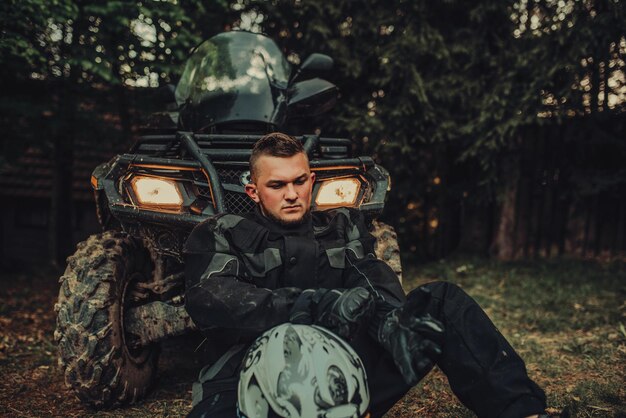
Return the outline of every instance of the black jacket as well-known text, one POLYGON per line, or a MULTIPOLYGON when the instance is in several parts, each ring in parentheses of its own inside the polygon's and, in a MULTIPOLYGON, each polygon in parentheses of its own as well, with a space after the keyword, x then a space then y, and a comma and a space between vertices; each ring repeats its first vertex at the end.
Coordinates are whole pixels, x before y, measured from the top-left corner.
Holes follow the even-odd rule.
POLYGON ((320 288, 339 289, 363 286, 395 306, 402 305, 406 299, 397 277, 389 266, 374 256, 375 238, 368 232, 360 212, 350 209, 340 208, 330 211, 312 213, 305 223, 293 228, 282 227, 266 218, 258 211, 241 216, 229 214, 215 216, 197 226, 190 235, 185 245, 186 285, 186 308, 194 322, 201 330, 208 331, 217 328, 236 330, 242 335, 254 337, 274 326, 288 321, 293 304, 303 290, 320 288))
MULTIPOLYGON (((313 214, 306 224, 292 229, 283 228, 269 221, 257 212, 246 216, 225 215, 213 218, 197 226, 189 237, 186 246, 186 307, 195 323, 208 334, 212 329, 219 328, 239 331, 234 337, 255 338, 258 334, 280 323, 287 322, 294 302, 304 289, 365 287, 394 306, 404 305, 405 297, 397 277, 387 265, 374 257, 374 239, 367 231, 359 211, 338 209, 332 211, 313 214)), ((545 396, 539 387, 528 378, 523 362, 473 299, 456 286, 443 282, 433 282, 416 289, 408 298, 419 297, 423 287, 431 295, 420 307, 420 313, 431 315, 445 324, 445 331, 442 356, 437 363, 447 376, 454 393, 479 416, 519 417, 538 413, 545 408, 545 396)), ((365 365, 370 389, 372 417, 380 417, 409 390, 389 353, 364 331, 351 344, 365 365)), ((235 410, 238 369, 243 356, 240 350, 238 356, 231 357, 223 379, 216 382, 201 379, 194 389, 198 399, 208 399, 209 404, 197 405, 194 411, 204 411, 204 416, 215 416, 214 412, 221 404, 235 410), (223 397, 230 392, 231 398, 223 397)))

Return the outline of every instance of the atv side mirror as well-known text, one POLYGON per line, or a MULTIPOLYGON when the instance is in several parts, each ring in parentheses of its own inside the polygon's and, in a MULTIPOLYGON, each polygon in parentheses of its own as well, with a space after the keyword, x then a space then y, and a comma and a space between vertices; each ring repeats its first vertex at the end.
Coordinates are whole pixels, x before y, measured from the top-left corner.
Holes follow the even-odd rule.
POLYGON ((332 108, 336 102, 338 93, 337 87, 333 84, 325 80, 318 78, 307 80, 295 83, 289 93, 289 99, 287 109, 290 118, 298 117, 315 116, 326 112, 332 108))
POLYGON ((334 60, 329 56, 324 54, 318 53, 314 53, 308 56, 300 67, 300 71, 312 71, 310 70, 319 71, 327 71, 332 69, 334 64, 334 60))
POLYGON ((318 53, 313 53, 304 60, 303 64, 299 67, 294 75, 291 80, 293 82, 300 75, 302 71, 327 71, 332 69, 334 65, 334 60, 329 56, 324 54, 318 53))

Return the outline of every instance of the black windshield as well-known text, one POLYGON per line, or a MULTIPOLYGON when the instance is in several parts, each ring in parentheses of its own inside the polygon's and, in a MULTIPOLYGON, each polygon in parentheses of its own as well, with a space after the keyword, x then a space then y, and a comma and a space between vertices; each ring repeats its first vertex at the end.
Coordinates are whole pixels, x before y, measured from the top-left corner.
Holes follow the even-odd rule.
POLYGON ((277 109, 284 100, 284 93, 287 87, 291 70, 291 66, 275 43, 270 39, 264 36, 247 32, 227 32, 216 36, 206 41, 197 48, 189 59, 176 89, 176 100, 182 111, 181 116, 187 113, 187 122, 195 128, 200 128, 216 123, 241 120, 275 123, 277 109))

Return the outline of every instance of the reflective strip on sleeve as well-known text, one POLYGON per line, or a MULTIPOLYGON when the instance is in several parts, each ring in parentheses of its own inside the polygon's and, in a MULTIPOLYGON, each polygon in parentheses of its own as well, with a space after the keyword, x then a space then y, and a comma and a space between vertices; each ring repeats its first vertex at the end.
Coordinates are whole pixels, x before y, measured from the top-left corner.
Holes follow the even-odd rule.
POLYGON ((361 260, 365 257, 365 253, 363 245, 360 240, 353 240, 355 241, 351 241, 346 245, 346 249, 352 251, 354 254, 357 260, 361 260))
POLYGON ((203 274, 202 274, 198 285, 202 284, 209 279, 214 274, 223 272, 226 268, 229 262, 235 261, 235 270, 232 275, 237 275, 238 269, 239 261, 234 255, 220 253, 216 253, 211 260, 207 268, 203 274))

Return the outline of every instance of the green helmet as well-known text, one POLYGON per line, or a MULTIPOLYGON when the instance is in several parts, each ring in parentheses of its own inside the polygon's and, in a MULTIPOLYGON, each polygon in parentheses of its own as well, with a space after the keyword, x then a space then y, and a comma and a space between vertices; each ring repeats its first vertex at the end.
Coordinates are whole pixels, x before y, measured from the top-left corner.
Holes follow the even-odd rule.
POLYGON ((244 358, 238 388, 238 413, 240 417, 251 418, 269 418, 278 417, 301 418, 366 418, 370 400, 365 369, 359 357, 347 343, 331 332, 321 327, 286 323, 278 326, 266 332, 257 339, 249 349, 244 358))

